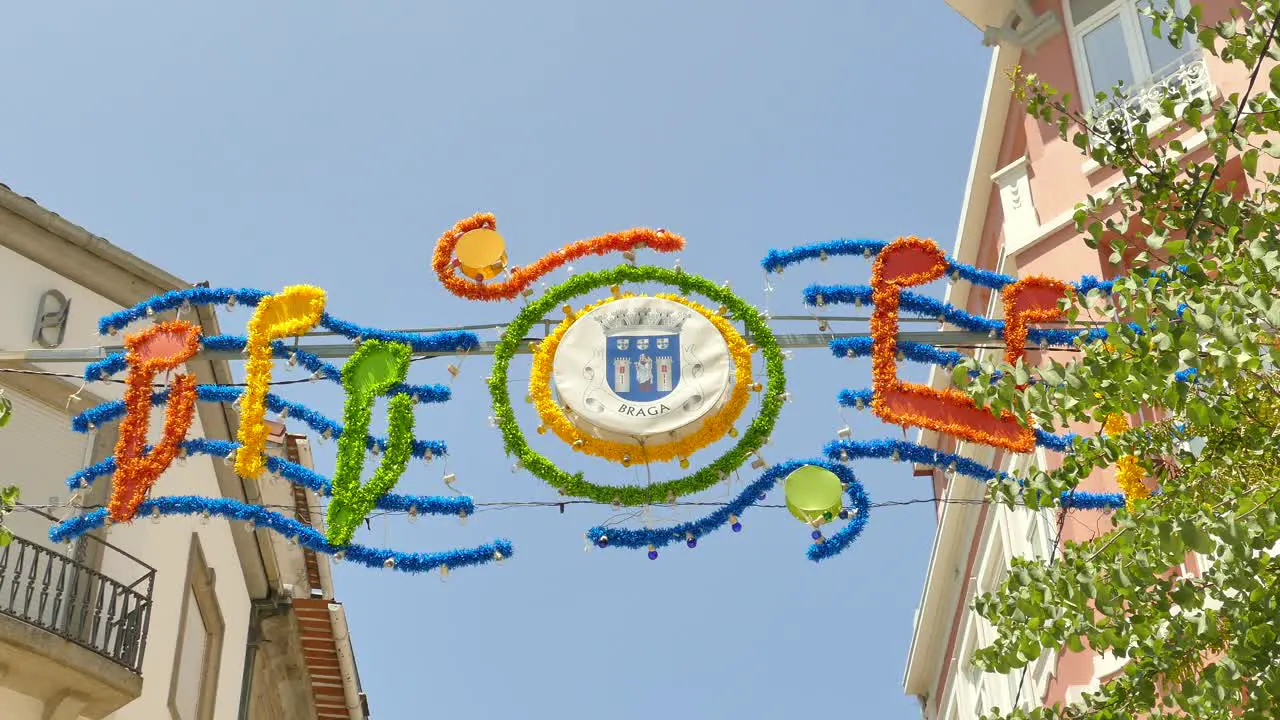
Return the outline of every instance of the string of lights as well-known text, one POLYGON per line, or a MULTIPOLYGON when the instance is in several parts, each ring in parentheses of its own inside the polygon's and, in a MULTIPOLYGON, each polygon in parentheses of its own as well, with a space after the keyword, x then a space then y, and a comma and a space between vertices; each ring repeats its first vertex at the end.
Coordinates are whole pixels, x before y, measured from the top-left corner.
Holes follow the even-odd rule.
MULTIPOLYGON (((566 499, 562 500, 498 500, 473 503, 475 508, 473 515, 483 512, 516 509, 556 509, 563 513, 569 506, 585 506, 612 507, 612 503, 583 499, 566 499)), ((899 500, 890 500, 870 503, 869 508, 876 509, 907 507, 924 504, 947 505, 988 505, 995 502, 989 499, 953 499, 928 497, 899 500)), ((106 506, 97 504, 82 504, 75 502, 41 504, 21 503, 15 506, 15 511, 95 510, 106 506)), ((731 501, 701 501, 677 499, 674 503, 662 503, 660 507, 726 507, 731 501)), ((407 510, 378 510, 370 513, 368 518, 417 515, 407 510)), ((769 509, 787 509, 786 504, 757 502, 751 507, 769 509)), ((296 509, 293 505, 262 504, 263 508, 292 511, 296 509)), ((1081 509, 1073 506, 1065 508, 1068 512, 1081 509)), ((1101 508, 1105 511, 1111 508, 1101 508)))

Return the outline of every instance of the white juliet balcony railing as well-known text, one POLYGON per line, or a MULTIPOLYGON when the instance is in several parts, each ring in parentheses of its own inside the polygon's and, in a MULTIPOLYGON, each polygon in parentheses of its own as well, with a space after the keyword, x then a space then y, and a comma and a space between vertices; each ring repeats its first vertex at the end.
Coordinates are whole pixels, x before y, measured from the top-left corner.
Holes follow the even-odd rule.
POLYGON ((1145 111, 1150 114, 1147 131, 1152 134, 1167 126, 1172 121, 1160 115, 1160 105, 1169 98, 1177 102, 1187 102, 1198 97, 1212 101, 1215 91, 1203 54, 1198 49, 1189 52, 1155 73, 1144 83, 1126 91, 1123 98, 1109 98, 1085 114, 1088 124, 1099 139, 1106 137, 1112 122, 1120 122, 1127 133, 1132 134, 1145 111))

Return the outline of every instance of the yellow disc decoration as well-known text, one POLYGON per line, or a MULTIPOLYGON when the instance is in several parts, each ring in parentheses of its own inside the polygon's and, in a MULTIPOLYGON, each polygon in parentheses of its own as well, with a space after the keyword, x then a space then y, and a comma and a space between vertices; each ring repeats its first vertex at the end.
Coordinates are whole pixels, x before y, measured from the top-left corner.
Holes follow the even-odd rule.
POLYGON ((729 434, 748 403, 752 384, 752 362, 750 346, 726 319, 712 310, 681 296, 659 293, 653 297, 679 303, 697 312, 713 324, 726 342, 733 365, 734 377, 728 400, 720 410, 704 418, 697 430, 679 439, 663 444, 640 446, 614 442, 585 434, 565 415, 563 410, 552 398, 552 369, 556 351, 566 331, 581 317, 600 307, 616 300, 636 296, 632 294, 620 294, 587 306, 576 312, 567 309, 567 316, 546 339, 539 344, 534 355, 529 388, 529 395, 544 427, 550 429, 559 438, 585 454, 626 465, 668 461, 679 458, 683 459, 729 434))
POLYGON ((791 472, 785 480, 784 491, 787 507, 792 514, 803 522, 810 524, 831 519, 841 511, 843 486, 839 477, 829 470, 815 465, 805 465, 791 472))
POLYGON ((479 228, 465 233, 456 243, 455 254, 461 270, 467 277, 481 281, 492 279, 501 273, 506 267, 508 259, 505 248, 505 242, 502 236, 494 230, 486 228, 479 228))

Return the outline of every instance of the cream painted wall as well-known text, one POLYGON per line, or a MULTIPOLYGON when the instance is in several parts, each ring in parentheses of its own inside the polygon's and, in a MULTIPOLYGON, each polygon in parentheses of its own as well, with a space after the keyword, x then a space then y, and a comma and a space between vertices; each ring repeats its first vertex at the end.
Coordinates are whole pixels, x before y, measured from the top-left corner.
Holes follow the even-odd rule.
MULTIPOLYGON (((168 517, 153 523, 149 518, 109 529, 106 540, 157 569, 143 673, 143 695, 111 716, 121 720, 153 720, 170 717, 167 704, 174 667, 180 612, 186 588, 191 537, 197 534, 208 565, 214 569, 216 593, 225 628, 218 682, 216 718, 230 720, 236 715, 242 677, 250 602, 231 534, 244 531, 219 518, 203 523, 195 518, 168 517)), ((118 338, 98 338, 95 325, 99 316, 121 308, 4 247, 0 249, 0 287, 4 290, 0 313, 0 349, 32 348, 31 331, 40 296, 48 289, 57 289, 72 300, 64 348, 119 342, 118 338)), ((171 467, 152 490, 155 495, 201 495, 215 497, 220 494, 212 464, 223 460, 197 456, 171 467)), ((67 498, 65 463, 48 462, 45 468, 23 459, 30 471, 20 480, 25 498, 42 504, 52 496, 67 498)), ((8 697, 0 689, 0 715, 9 720, 42 717, 37 702, 8 697)), ((136 578, 136 565, 108 551, 101 571, 110 577, 128 582, 136 578)), ((87 388, 108 400, 122 398, 122 385, 95 382, 87 388)), ((152 417, 151 439, 158 437, 164 408, 157 408, 152 417)), ((69 364, 50 364, 44 369, 81 374, 82 367, 69 364)), ((203 433, 198 414, 189 436, 200 437, 203 433)), ((85 410, 90 403, 72 404, 72 413, 85 410)), ((74 437, 68 419, 63 432, 74 437)))

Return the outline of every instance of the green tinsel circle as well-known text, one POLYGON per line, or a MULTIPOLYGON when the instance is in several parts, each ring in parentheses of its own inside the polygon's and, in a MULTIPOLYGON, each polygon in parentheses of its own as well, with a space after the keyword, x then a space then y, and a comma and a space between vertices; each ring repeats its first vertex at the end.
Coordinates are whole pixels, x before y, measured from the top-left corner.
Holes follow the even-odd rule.
POLYGON ((508 326, 495 350, 493 368, 489 381, 495 419, 502 434, 507 453, 516 457, 526 470, 568 496, 631 506, 662 503, 673 497, 682 497, 712 487, 746 462, 750 455, 762 447, 772 432, 782 405, 785 386, 782 355, 772 331, 756 309, 727 289, 699 276, 658 267, 622 265, 609 270, 583 273, 547 290, 544 295, 525 307, 508 326), (568 473, 530 448, 515 419, 507 386, 510 360, 530 329, 567 300, 597 289, 617 284, 654 282, 676 287, 685 293, 695 293, 725 307, 730 318, 740 321, 764 358, 767 381, 760 412, 741 435, 739 442, 710 464, 684 477, 650 485, 600 485, 586 481, 581 473, 568 473))

